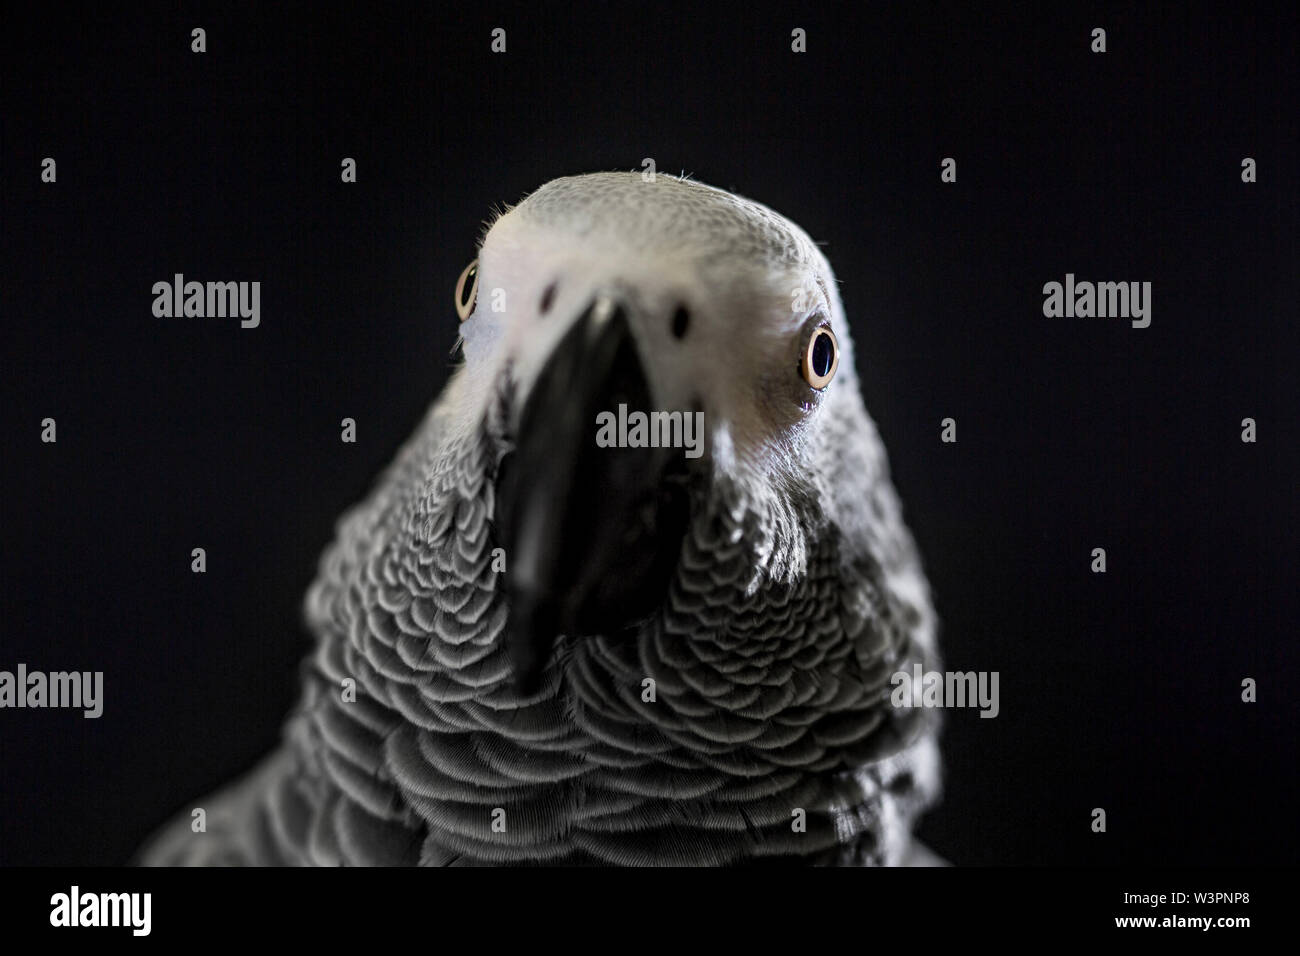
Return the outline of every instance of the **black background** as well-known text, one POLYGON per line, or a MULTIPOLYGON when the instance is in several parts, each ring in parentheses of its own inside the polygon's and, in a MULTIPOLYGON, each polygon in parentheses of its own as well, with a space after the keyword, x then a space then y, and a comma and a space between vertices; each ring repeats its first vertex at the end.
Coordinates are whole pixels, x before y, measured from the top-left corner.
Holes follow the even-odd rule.
POLYGON ((627 9, 456 4, 446 10, 224 13, 203 4, 157 14, 88 12, 6 23, 0 127, 3 462, 0 669, 104 670, 105 713, 96 721, 68 711, 0 710, 0 864, 122 863, 167 816, 248 766, 275 742, 308 644, 299 603, 338 514, 362 495, 445 381, 457 328, 451 293, 488 211, 559 175, 655 164, 768 203, 825 244, 852 322, 863 386, 935 589, 948 667, 1001 672, 1001 715, 952 712, 945 731, 946 802, 924 820, 922 836, 955 863, 1295 863, 1297 620, 1297 22, 1199 4, 1159 17, 1104 4, 1000 14, 918 4, 891 10, 628 5, 627 9), (151 285, 178 272, 199 280, 261 280, 262 326, 244 331, 235 319, 153 318, 151 285), (1152 323, 1043 317, 1041 286, 1070 272, 1082 279, 1152 281, 1152 323), (1089 573, 1091 548, 1107 548, 1109 573, 1089 573), (940 419, 958 420, 958 444, 939 443, 940 419), (494 26, 508 29, 508 54, 488 52, 494 26), (1092 27, 1107 28, 1109 53, 1089 52, 1092 27), (358 444, 339 442, 342 417, 358 420, 358 444), (1259 681, 1259 703, 1240 702, 1241 678, 1259 681), (342 157, 357 159, 359 183, 340 183, 342 157), (58 444, 39 442, 43 417, 57 418, 58 444), (208 573, 190 573, 191 548, 207 549, 208 573), (939 182, 944 156, 957 158, 958 183, 939 182), (1258 183, 1240 182, 1242 157, 1258 160, 1258 183), (1239 441, 1245 416, 1259 421, 1258 444, 1239 441), (790 53, 794 26, 808 30, 808 53, 790 53), (39 182, 44 156, 57 159, 58 183, 39 182), (1107 809, 1108 833, 1091 833, 1091 808, 1107 809), (208 53, 189 52, 194 26, 206 28, 208 53))

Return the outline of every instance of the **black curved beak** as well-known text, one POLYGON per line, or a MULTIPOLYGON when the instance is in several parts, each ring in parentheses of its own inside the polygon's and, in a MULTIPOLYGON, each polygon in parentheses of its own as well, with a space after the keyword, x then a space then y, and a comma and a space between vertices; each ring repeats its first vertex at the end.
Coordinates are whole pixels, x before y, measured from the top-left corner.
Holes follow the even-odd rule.
POLYGON ((678 560, 689 511, 685 480, 687 461, 680 447, 600 447, 597 417, 620 409, 651 410, 651 389, 623 307, 611 298, 598 297, 582 314, 556 348, 531 389, 521 413, 515 450, 503 461, 497 488, 498 528, 504 549, 510 610, 507 638, 521 692, 536 692, 557 635, 616 634, 651 614, 661 603, 678 560))

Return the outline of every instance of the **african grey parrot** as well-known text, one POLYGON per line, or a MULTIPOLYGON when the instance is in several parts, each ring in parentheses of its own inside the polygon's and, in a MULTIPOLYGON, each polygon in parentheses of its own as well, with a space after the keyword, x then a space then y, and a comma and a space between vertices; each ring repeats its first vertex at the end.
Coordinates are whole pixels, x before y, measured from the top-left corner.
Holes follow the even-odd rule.
POLYGON ((884 448, 860 397, 847 324, 827 259, 800 228, 762 205, 684 178, 608 172, 553 180, 491 222, 456 292, 464 362, 366 500, 343 516, 304 603, 316 643, 280 747, 246 778, 203 801, 207 829, 194 833, 190 807, 143 851, 143 862, 163 864, 552 864, 715 865, 770 861, 885 865, 934 859, 910 837, 913 821, 938 795, 935 711, 891 707, 891 674, 938 664, 930 592, 888 472, 884 448), (630 426, 597 443, 597 422, 621 409, 666 412, 654 441, 630 426), (701 450, 682 448, 695 421, 704 423, 701 450))

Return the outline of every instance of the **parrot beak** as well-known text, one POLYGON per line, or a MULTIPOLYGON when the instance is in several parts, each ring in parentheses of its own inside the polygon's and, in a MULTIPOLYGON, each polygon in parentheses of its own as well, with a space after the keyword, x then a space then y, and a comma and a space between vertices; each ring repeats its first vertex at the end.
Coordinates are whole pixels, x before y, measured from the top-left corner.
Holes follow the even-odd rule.
POLYGON ((601 446, 598 442, 598 416, 626 409, 649 411, 654 399, 623 305, 600 295, 584 310, 553 351, 529 392, 520 416, 515 449, 504 458, 497 482, 498 531, 505 550, 505 582, 511 605, 506 637, 520 692, 536 693, 557 636, 614 635, 650 615, 662 602, 678 559, 689 513, 685 460, 681 448, 601 446))

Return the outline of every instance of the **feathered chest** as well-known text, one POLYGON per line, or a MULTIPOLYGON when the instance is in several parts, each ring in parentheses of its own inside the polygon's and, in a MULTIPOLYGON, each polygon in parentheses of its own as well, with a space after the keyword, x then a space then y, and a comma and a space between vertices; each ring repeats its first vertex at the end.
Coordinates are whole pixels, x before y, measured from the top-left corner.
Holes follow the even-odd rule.
POLYGON ((472 441, 409 446, 368 502, 346 516, 309 597, 307 614, 318 636, 312 734, 345 789, 403 804, 427 834, 423 854, 498 863, 537 860, 716 863, 768 855, 820 857, 838 851, 846 834, 840 816, 867 798, 851 771, 898 749, 901 736, 888 706, 889 674, 904 664, 909 644, 867 568, 843 568, 833 533, 820 536, 805 556, 804 572, 781 584, 754 584, 764 542, 763 515, 713 490, 693 522, 662 608, 631 634, 563 638, 540 691, 526 698, 516 692, 502 638, 510 607, 499 580, 507 559, 494 537, 494 444, 484 436, 472 441), (355 683, 355 701, 338 692, 350 677, 355 683))

